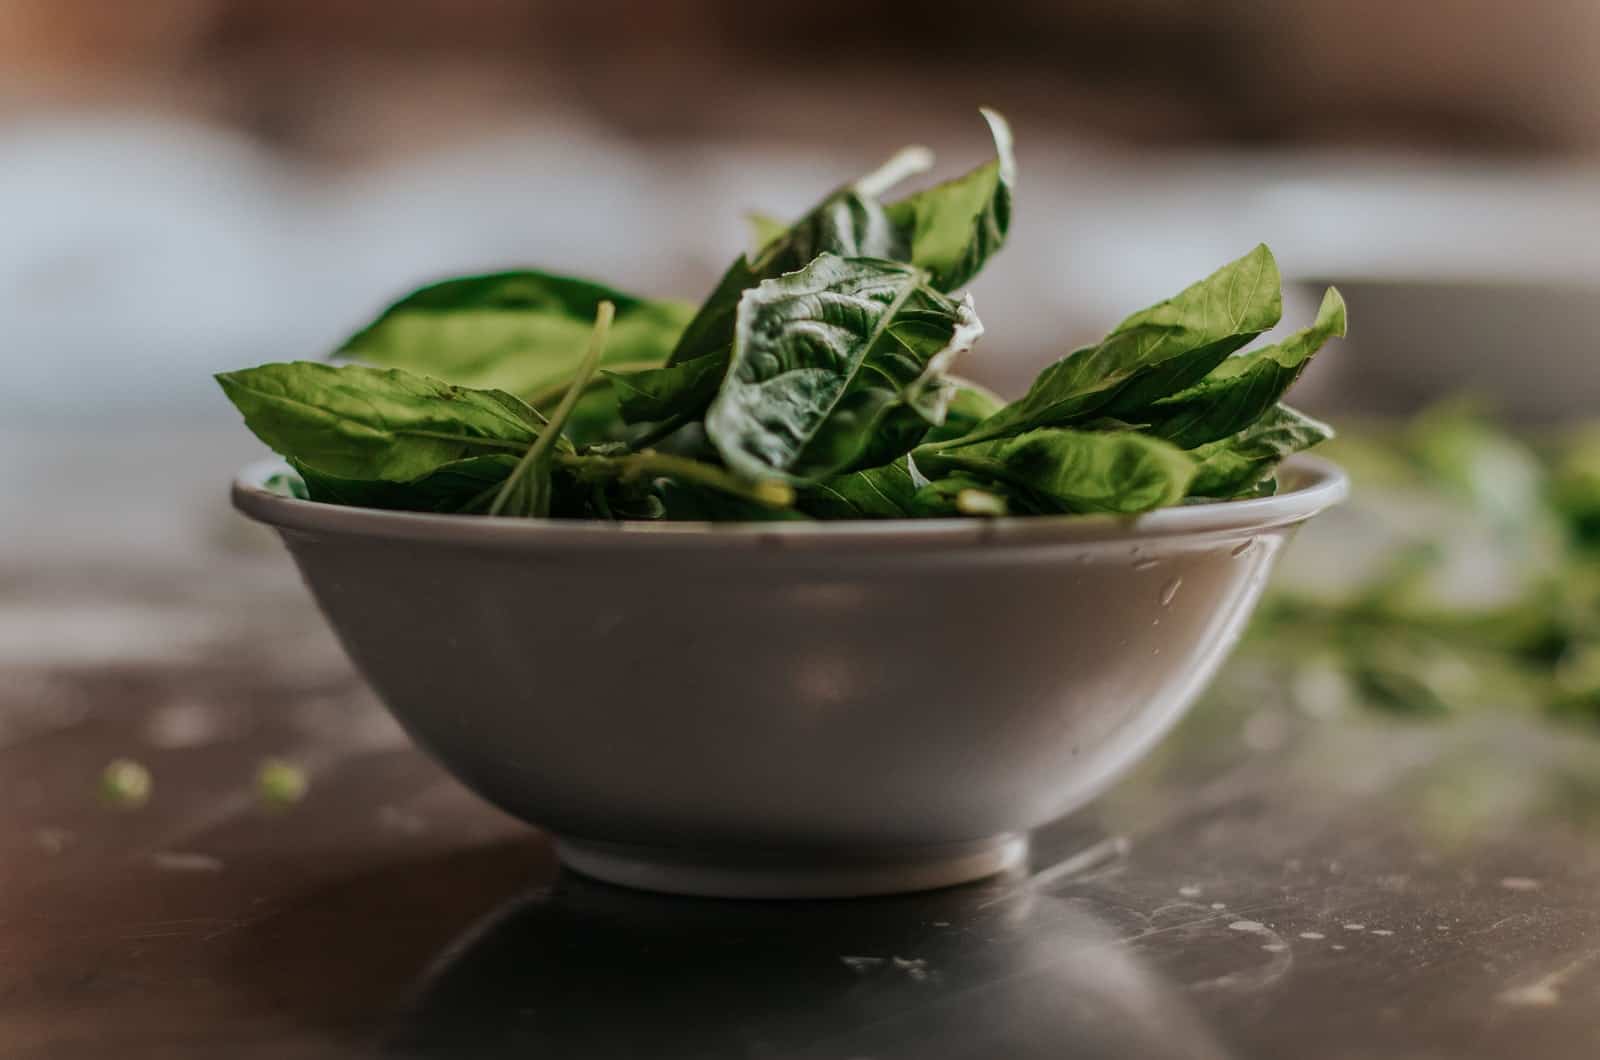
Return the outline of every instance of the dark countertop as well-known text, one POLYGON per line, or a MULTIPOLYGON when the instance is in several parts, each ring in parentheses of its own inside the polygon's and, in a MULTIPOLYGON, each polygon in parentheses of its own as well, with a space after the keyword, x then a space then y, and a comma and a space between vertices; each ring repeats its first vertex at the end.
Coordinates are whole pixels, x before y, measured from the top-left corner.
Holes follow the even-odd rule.
POLYGON ((1511 713, 1424 723, 1363 716, 1310 719, 1266 695, 1213 697, 1127 783, 1039 836, 1030 873, 943 892, 858 902, 730 903, 640 895, 560 874, 540 836, 479 802, 410 748, 348 668, 276 546, 221 511, 214 469, 244 447, 201 439, 126 442, 111 459, 126 466, 92 488, 62 472, 87 458, 69 445, 48 463, 1 479, 9 547, 0 554, 0 1049, 5 1058, 276 1057, 1027 1058, 1031 1057, 1586 1058, 1600 1054, 1600 737, 1511 713), (152 770, 154 793, 143 809, 110 809, 95 796, 100 770, 115 757, 134 757, 152 770), (252 794, 256 766, 269 755, 303 764, 312 784, 299 804, 269 811, 252 794), (135 473, 158 456, 167 470, 158 482, 135 473))

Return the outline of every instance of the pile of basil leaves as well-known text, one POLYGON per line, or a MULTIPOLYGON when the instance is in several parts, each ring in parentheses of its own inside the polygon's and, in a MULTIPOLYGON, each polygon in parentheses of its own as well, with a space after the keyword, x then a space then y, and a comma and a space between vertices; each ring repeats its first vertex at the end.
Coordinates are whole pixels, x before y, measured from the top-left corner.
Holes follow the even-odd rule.
POLYGON ((1009 129, 1000 115, 985 110, 997 157, 960 177, 890 201, 889 189, 930 164, 927 151, 909 147, 869 176, 836 190, 790 226, 762 221, 763 246, 735 260, 700 307, 628 295, 588 281, 533 270, 449 279, 404 297, 344 344, 330 363, 275 363, 217 376, 251 430, 295 468, 284 486, 320 502, 416 511, 589 519, 849 519, 1100 512, 1131 515, 1170 504, 1270 495, 1279 460, 1329 437, 1329 428, 1279 402, 1320 345, 1345 332, 1344 302, 1330 288, 1312 325, 1276 344, 1240 353, 1281 315, 1280 275, 1270 251, 1262 245, 1173 297, 1127 318, 1098 344, 1073 351, 1043 371, 1023 398, 1009 404, 950 373, 983 332, 970 297, 958 293, 1004 244, 1012 222, 1015 166, 1009 129))

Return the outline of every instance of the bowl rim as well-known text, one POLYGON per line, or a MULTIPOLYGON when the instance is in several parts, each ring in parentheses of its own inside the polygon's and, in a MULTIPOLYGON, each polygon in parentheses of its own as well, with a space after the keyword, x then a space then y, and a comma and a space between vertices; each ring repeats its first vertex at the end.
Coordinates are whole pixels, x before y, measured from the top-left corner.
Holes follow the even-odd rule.
POLYGON ((835 550, 931 548, 1093 542, 1129 542, 1178 536, 1236 535, 1298 524, 1348 497, 1349 483, 1345 472, 1329 460, 1299 454, 1284 463, 1279 473, 1290 487, 1271 497, 1171 507, 1132 517, 1081 515, 793 522, 612 522, 516 518, 408 512, 337 505, 283 496, 264 487, 269 475, 289 469, 285 461, 270 459, 249 463, 233 480, 231 494, 233 505, 248 517, 284 531, 307 534, 519 549, 644 549, 711 545, 717 548, 748 546, 835 550))

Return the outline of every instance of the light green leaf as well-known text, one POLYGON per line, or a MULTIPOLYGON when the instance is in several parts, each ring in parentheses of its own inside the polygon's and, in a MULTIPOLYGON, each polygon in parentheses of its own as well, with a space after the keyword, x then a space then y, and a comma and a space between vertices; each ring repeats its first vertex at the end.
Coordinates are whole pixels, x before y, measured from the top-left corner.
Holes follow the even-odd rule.
POLYGON ((1009 229, 1016 172, 1012 135, 1006 120, 997 112, 986 108, 981 111, 993 134, 997 158, 965 175, 927 189, 888 206, 888 218, 909 248, 909 262, 930 272, 933 286, 948 293, 968 283, 1003 245, 1009 229))
POLYGON ((1069 425, 1096 416, 1120 418, 1123 409, 1142 409, 1159 398, 1193 385, 1213 370, 1223 359, 1278 322, 1281 311, 1280 277, 1270 250, 1264 244, 1172 298, 1129 317, 1099 344, 1076 351, 1043 371, 1025 396, 980 424, 967 438, 971 442, 1002 437, 1041 427, 1069 425))
POLYGON ((642 299, 586 280, 527 270, 451 279, 425 287, 398 301, 340 347, 336 356, 419 372, 460 385, 504 389, 530 400, 555 387, 557 398, 582 357, 599 304, 608 300, 616 306, 616 319, 604 364, 660 363, 667 357, 693 314, 692 306, 674 301, 642 299))
POLYGON ((243 414, 248 427, 270 448, 310 470, 348 479, 410 482, 456 460, 500 452, 522 452, 538 436, 542 426, 538 413, 517 398, 500 391, 463 388, 404 371, 352 365, 335 366, 311 362, 291 362, 220 374, 216 378, 228 397, 243 414))
POLYGON ((927 286, 925 272, 896 262, 820 255, 808 268, 761 284, 741 299, 732 364, 706 419, 707 434, 730 469, 752 478, 774 476, 801 483, 824 478, 852 466, 869 448, 886 416, 899 409, 910 409, 930 424, 941 420, 950 393, 943 377, 954 358, 973 344, 982 329, 969 305, 956 302, 927 286))
POLYGON ((1329 426, 1280 403, 1253 424, 1231 437, 1194 449, 1190 454, 1197 464, 1197 470, 1189 490, 1190 496, 1223 499, 1247 493, 1270 476, 1282 460, 1293 453, 1312 447, 1334 436, 1329 426))
POLYGON ((1346 334, 1346 306, 1337 290, 1329 287, 1314 323, 1277 344, 1229 357, 1196 385, 1153 404, 1142 414, 1129 414, 1150 432, 1188 450, 1226 437, 1245 429, 1275 405, 1326 341, 1346 334))
POLYGON ((917 465, 934 480, 958 473, 1021 491, 1028 502, 1041 510, 1133 514, 1177 503, 1184 495, 1196 470, 1188 455, 1164 441, 1131 431, 1086 431, 1054 428, 1031 431, 1014 438, 916 455, 917 465))

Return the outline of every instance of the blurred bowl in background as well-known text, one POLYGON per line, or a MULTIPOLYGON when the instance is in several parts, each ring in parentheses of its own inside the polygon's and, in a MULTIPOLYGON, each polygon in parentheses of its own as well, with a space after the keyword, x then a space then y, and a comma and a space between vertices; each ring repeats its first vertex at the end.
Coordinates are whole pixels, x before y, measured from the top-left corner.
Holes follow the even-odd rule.
POLYGON ((1503 278, 1373 277, 1332 276, 1311 286, 1337 285, 1351 307, 1352 331, 1336 358, 1329 359, 1331 401, 1343 408, 1367 413, 1408 414, 1442 398, 1464 394, 1481 400, 1491 411, 1525 423, 1545 423, 1592 417, 1600 412, 1600 283, 1503 278))

